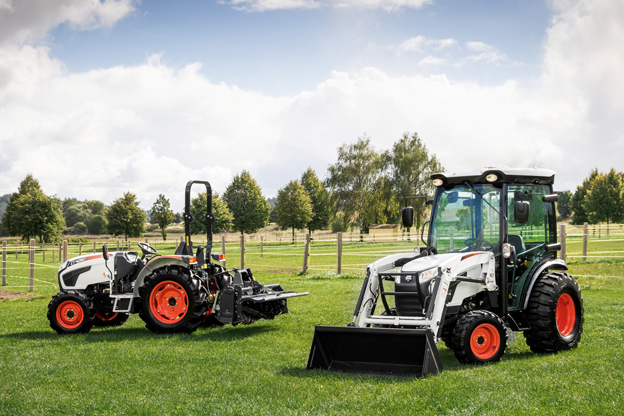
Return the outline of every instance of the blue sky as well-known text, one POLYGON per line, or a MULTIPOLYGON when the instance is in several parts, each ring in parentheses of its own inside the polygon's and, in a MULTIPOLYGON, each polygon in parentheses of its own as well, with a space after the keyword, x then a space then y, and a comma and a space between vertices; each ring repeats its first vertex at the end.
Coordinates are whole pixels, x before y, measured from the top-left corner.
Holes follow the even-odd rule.
POLYGON ((191 178, 207 180, 221 193, 236 174, 248 169, 268 197, 277 195, 277 190, 311 166, 323 179, 340 145, 366 135, 378 151, 387 149, 406 132, 417 132, 449 172, 472 171, 488 166, 515 167, 539 166, 557 171, 557 190, 574 189, 593 168, 624 170, 624 52, 624 1, 605 0, 481 1, 437 0, 221 0, 217 1, 59 0, 0 0, 0 194, 13 192, 27 174, 34 174, 48 194, 111 202, 128 190, 137 194, 143 207, 148 209, 161 192, 170 198, 176 211, 182 209, 184 184, 191 178))
POLYGON ((400 52, 395 48, 408 39, 419 36, 431 39, 455 39, 459 44, 437 54, 451 62, 444 66, 444 73, 456 80, 496 84, 511 78, 527 81, 539 77, 545 31, 553 14, 544 1, 437 1, 418 9, 407 8, 396 11, 323 8, 311 10, 281 10, 258 12, 235 10, 231 6, 210 1, 145 1, 137 6, 137 10, 111 28, 79 32, 66 23, 51 30, 46 41, 55 55, 65 63, 70 71, 77 72, 119 65, 137 65, 153 54, 163 54, 162 62, 172 67, 180 67, 193 62, 201 62, 204 66, 200 72, 212 81, 226 83, 276 96, 292 94, 313 89, 333 71, 356 71, 363 67, 376 67, 393 76, 440 73, 440 66, 418 65, 428 51, 400 52), (475 53, 466 48, 465 42, 481 42, 492 46, 507 59, 497 63, 487 62, 467 63, 458 68, 451 65, 475 53))

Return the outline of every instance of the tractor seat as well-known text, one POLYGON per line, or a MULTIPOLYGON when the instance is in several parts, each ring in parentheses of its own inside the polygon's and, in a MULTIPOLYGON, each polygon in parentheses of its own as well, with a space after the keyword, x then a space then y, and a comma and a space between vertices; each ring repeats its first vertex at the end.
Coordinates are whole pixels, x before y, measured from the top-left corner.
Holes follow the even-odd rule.
POLYGON ((526 251, 526 247, 524 243, 523 238, 522 236, 518 235, 509 234, 508 237, 508 243, 515 247, 516 255, 517 255, 525 251, 526 251))

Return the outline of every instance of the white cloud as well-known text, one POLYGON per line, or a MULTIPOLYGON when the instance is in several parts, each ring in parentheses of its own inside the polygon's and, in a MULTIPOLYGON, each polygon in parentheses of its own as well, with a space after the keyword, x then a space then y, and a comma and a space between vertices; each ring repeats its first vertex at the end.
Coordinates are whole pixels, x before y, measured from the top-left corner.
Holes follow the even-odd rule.
POLYGON ((260 12, 285 9, 309 9, 323 7, 346 8, 371 9, 381 9, 388 12, 398 11, 404 8, 420 8, 425 5, 432 3, 433 0, 219 0, 219 4, 231 5, 234 9, 255 12, 260 12))
POLYGON ((25 42, 30 41, 46 34, 48 30, 60 24, 66 23, 80 30, 110 27, 133 11, 138 0, 9 0, 0 0, 0 44, 10 42, 25 42))
POLYGON ((447 60, 442 58, 439 58, 429 55, 419 61, 419 65, 427 66, 438 66, 447 64, 447 60))
POLYGON ((450 38, 446 39, 433 39, 427 38, 423 36, 417 36, 406 40, 397 46, 397 50, 401 52, 423 52, 430 49, 438 51, 444 48, 455 46, 458 42, 455 40, 450 38))

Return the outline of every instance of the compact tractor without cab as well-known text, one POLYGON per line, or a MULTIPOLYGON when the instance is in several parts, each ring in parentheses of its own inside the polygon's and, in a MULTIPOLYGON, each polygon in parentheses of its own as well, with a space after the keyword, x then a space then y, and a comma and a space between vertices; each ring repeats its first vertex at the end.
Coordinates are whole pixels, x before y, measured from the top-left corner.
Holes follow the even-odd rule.
MULTIPOLYGON (((552 189, 555 172, 541 169, 490 169, 477 174, 463 175, 434 174, 431 178, 436 188, 435 198, 426 203, 432 206, 427 241, 423 237, 426 222, 420 237, 427 246, 412 253, 394 254, 369 265, 351 323, 346 327, 316 326, 307 367, 352 372, 424 376, 441 371, 442 365, 436 344, 441 339, 462 364, 481 364, 499 361, 504 354, 508 342, 507 330, 522 331, 531 350, 537 353, 550 353, 575 348, 580 341, 584 318, 583 302, 578 284, 567 272, 567 264, 555 256, 561 245, 557 241, 555 202, 559 199, 552 189), (386 289, 393 284, 394 290, 386 289)), ((402 213, 404 227, 413 226, 414 209, 406 206, 402 213)))
POLYGON ((279 284, 265 285, 258 282, 249 268, 227 270, 211 260, 220 261, 225 259, 224 254, 212 253, 212 224, 216 219, 212 211, 212 193, 210 183, 201 181, 189 181, 186 186, 185 197, 185 241, 179 245, 174 255, 161 255, 148 243, 138 243, 142 253, 141 257, 137 252, 109 252, 104 245, 103 253, 76 257, 66 261, 59 267, 58 278, 60 291, 49 304, 47 314, 51 327, 60 334, 88 332, 94 326, 120 326, 127 320, 130 313, 138 313, 148 329, 157 333, 194 332, 202 322, 213 325, 238 324, 250 324, 260 319, 270 319, 288 312, 287 299, 308 294, 284 291, 279 284), (189 224, 195 220, 190 210, 190 191, 194 183, 205 184, 207 195, 207 207, 205 218, 207 229, 207 242, 205 247, 199 246, 194 254, 189 224))

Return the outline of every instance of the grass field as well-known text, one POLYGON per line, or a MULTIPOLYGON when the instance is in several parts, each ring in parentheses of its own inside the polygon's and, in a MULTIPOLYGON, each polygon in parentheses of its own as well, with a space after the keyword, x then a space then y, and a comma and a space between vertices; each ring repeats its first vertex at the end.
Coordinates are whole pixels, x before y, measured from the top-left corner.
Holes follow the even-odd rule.
MULTIPOLYGON (((263 283, 281 283, 287 290, 308 291, 311 295, 289 301, 290 314, 266 321, 249 326, 202 328, 190 335, 153 335, 134 314, 122 328, 94 329, 86 335, 59 336, 49 328, 46 316, 48 300, 58 291, 56 279, 57 263, 37 264, 34 298, 0 301, 0 415, 27 414, 259 414, 458 414, 622 414, 624 401, 624 258, 606 258, 583 263, 575 256, 569 267, 582 286, 585 305, 585 331, 577 350, 541 357, 530 352, 521 333, 516 335, 500 363, 481 367, 460 365, 443 343, 438 344, 445 370, 427 379, 400 379, 305 370, 315 324, 344 325, 351 319, 365 265, 381 256, 413 247, 406 244, 369 244, 346 246, 343 261, 346 276, 338 277, 327 271, 335 270, 335 245, 315 243, 312 247, 311 274, 298 276, 303 261, 302 249, 286 245, 266 248, 263 258, 257 245, 248 246, 247 263, 263 283)), ((9 290, 28 290, 28 268, 24 256, 8 259, 9 290)), ((616 252, 624 250, 624 241, 615 240, 590 244, 591 252, 616 252)), ((228 246, 228 267, 239 266, 240 253, 228 246)), ((568 254, 578 251, 568 242, 568 254)))

